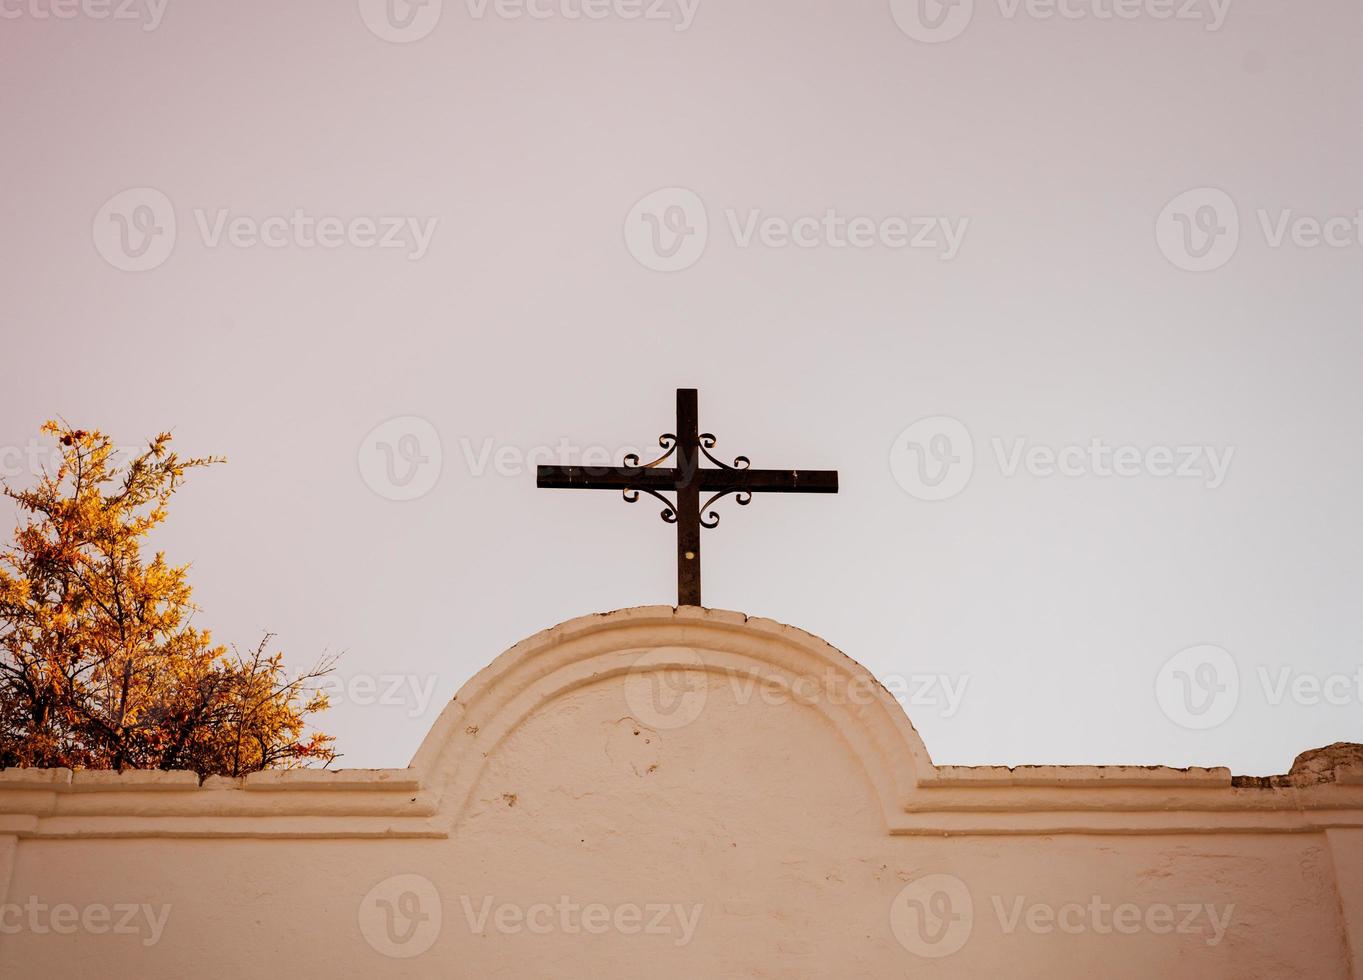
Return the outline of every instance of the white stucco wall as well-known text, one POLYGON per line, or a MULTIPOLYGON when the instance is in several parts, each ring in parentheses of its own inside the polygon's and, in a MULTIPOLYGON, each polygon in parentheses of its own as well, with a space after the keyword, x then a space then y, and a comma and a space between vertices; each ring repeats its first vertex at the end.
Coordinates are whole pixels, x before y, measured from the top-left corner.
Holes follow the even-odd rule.
POLYGON ((199 786, 192 774, 7 771, 0 777, 0 978, 248 976, 589 978, 1007 976, 1363 977, 1363 770, 1344 763, 1297 785, 1233 786, 1226 770, 1043 767, 1018 771, 935 766, 897 703, 855 663, 807 633, 733 613, 650 607, 579 619, 524 641, 471 680, 443 713, 408 770, 269 774, 199 786))

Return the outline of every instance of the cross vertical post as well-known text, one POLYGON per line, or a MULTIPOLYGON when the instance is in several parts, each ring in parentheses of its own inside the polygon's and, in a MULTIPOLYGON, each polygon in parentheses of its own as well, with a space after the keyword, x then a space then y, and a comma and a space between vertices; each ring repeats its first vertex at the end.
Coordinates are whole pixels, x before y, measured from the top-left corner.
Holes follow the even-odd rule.
POLYGON ((680 605, 702 606, 700 550, 700 451, 698 409, 698 394, 696 389, 678 389, 676 393, 677 449, 678 453, 677 514, 678 523, 677 554, 678 601, 680 605))

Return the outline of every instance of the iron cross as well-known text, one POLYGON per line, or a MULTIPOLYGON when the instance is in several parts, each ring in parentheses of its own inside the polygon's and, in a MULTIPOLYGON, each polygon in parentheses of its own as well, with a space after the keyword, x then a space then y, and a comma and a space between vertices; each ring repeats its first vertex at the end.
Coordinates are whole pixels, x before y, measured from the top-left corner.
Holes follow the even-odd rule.
POLYGON ((718 444, 714 434, 699 432, 697 390, 680 388, 676 394, 676 431, 658 438, 665 454, 650 463, 642 464, 638 455, 625 455, 624 465, 616 467, 538 466, 537 483, 538 488, 620 490, 626 502, 636 503, 643 492, 663 502, 662 520, 677 525, 678 605, 701 606, 700 529, 715 528, 720 516, 709 508, 722 498, 734 493, 738 505, 750 504, 753 492, 837 493, 839 476, 836 471, 751 469, 748 457, 738 456, 732 465, 724 464, 709 452, 718 444), (675 455, 675 466, 668 468, 661 465, 675 455), (702 458, 714 464, 715 468, 701 467, 702 458), (666 492, 676 493, 675 502, 662 495, 666 492), (711 495, 701 504, 702 493, 711 495))

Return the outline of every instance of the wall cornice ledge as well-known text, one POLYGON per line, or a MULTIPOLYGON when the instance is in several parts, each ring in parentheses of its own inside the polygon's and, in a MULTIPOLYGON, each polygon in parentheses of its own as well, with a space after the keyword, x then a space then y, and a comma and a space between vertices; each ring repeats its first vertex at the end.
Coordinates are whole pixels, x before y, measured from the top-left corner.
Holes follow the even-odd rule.
POLYGON ((1060 786, 1094 788, 1105 787, 1201 787, 1228 788, 1232 785, 1230 769, 1223 767, 1208 768, 1196 767, 1182 769, 1159 766, 1133 766, 1125 765, 1103 766, 1088 765, 1076 766, 1037 765, 1012 767, 982 766, 936 766, 932 772, 920 776, 919 785, 924 787, 995 786, 1060 786))
POLYGON ((861 665, 814 635, 781 623, 724 610, 648 606, 580 617, 545 630, 513 646, 466 683, 438 717, 407 769, 265 771, 238 780, 212 776, 201 784, 194 773, 7 769, 0 772, 0 831, 23 837, 117 837, 414 838, 449 836, 472 795, 488 755, 530 716, 561 695, 641 669, 700 669, 720 675, 756 677, 780 684, 820 670, 864 683, 871 699, 854 704, 812 703, 849 747, 875 788, 889 834, 974 835, 1231 833, 1300 833, 1363 826, 1363 748, 1334 746, 1302 755, 1311 784, 1284 782, 1289 776, 1244 781, 1223 767, 1179 769, 1157 766, 936 766, 899 703, 861 665))

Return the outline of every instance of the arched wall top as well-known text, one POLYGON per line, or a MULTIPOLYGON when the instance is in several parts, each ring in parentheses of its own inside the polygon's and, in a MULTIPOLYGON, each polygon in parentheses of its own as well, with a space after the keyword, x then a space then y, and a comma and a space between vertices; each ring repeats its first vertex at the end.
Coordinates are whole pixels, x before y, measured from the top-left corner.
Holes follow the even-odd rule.
MULTIPOLYGON (((651 606, 580 617, 534 635, 511 648, 465 684, 441 714, 413 758, 411 768, 440 800, 441 812, 458 816, 491 750, 542 705, 581 686, 621 675, 628 680, 651 671, 678 668, 745 677, 786 689, 791 699, 821 712, 855 754, 877 794, 890 826, 922 775, 934 770, 922 741, 898 703, 863 666, 812 634, 777 622, 722 610, 651 606)), ((651 726, 652 718, 637 719, 651 726)))

